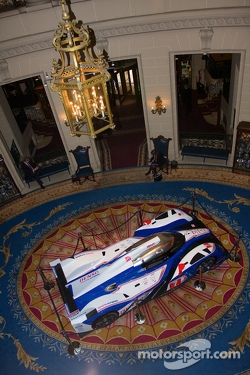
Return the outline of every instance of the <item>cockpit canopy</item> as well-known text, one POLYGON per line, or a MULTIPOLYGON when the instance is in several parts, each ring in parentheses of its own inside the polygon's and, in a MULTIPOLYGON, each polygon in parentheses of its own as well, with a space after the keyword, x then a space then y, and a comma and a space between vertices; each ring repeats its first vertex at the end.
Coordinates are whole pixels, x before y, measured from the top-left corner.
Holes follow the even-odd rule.
POLYGON ((152 267, 168 259, 180 249, 183 245, 185 241, 185 237, 180 233, 160 232, 143 239, 126 249, 126 253, 129 254, 134 265, 141 264, 142 266, 147 268, 152 267))

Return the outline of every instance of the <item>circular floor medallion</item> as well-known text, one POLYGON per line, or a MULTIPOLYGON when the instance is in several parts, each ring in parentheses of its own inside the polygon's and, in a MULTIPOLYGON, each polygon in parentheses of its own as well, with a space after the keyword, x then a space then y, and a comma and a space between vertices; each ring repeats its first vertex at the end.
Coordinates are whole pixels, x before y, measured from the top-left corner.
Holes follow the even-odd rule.
MULTIPOLYGON (((146 317, 146 322, 141 325, 136 325, 133 311, 121 317, 108 327, 94 331, 81 339, 76 335, 69 321, 57 286, 51 289, 50 292, 62 323, 70 339, 79 341, 82 347, 100 350, 121 350, 125 351, 166 345, 186 338, 207 328, 223 316, 235 302, 242 290, 247 279, 248 261, 246 250, 242 243, 239 252, 241 259, 237 264, 229 260, 225 262, 216 269, 206 273, 203 278, 206 284, 206 289, 199 293, 194 287, 195 279, 190 280, 184 285, 170 294, 151 301, 142 307, 142 312, 146 317)), ((45 334, 58 340, 65 341, 61 333, 61 328, 48 293, 44 288, 44 284, 38 271, 38 267, 42 267, 46 280, 53 281, 54 277, 49 265, 51 261, 58 258, 65 259, 73 254, 78 240, 79 244, 77 252, 84 248, 102 248, 132 235, 139 223, 139 212, 141 212, 143 220, 152 219, 155 215, 175 206, 171 203, 149 202, 145 203, 139 202, 123 203, 111 205, 87 212, 57 227, 36 244, 23 260, 18 277, 19 285, 23 285, 19 290, 19 300, 26 315, 45 334), (82 233, 83 243, 79 239, 79 233, 82 233)), ((216 235, 227 249, 231 250, 234 240, 228 232, 234 232, 224 223, 217 224, 207 215, 198 210, 199 217, 216 235)))

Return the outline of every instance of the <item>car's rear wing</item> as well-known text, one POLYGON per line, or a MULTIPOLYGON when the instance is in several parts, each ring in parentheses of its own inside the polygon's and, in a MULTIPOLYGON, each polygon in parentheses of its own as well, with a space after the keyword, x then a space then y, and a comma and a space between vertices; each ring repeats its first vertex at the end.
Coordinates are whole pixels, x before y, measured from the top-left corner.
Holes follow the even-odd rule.
POLYGON ((62 267, 60 263, 56 263, 58 264, 51 265, 60 293, 68 313, 69 314, 77 310, 77 307, 69 288, 67 286, 66 288, 67 282, 62 267))

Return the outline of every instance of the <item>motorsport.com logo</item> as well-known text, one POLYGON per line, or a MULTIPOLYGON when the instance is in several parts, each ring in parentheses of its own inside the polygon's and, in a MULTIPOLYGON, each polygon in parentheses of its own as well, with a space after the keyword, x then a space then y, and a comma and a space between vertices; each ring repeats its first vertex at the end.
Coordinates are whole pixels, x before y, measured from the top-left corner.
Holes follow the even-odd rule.
POLYGON ((203 359, 215 360, 220 359, 240 359, 240 351, 217 351, 213 352, 210 350, 211 346, 211 341, 204 339, 194 339, 182 344, 177 347, 178 350, 172 351, 165 351, 162 349, 151 351, 153 350, 148 350, 138 351, 138 359, 164 360, 164 367, 170 370, 176 370, 185 368, 190 366, 194 364, 203 359))

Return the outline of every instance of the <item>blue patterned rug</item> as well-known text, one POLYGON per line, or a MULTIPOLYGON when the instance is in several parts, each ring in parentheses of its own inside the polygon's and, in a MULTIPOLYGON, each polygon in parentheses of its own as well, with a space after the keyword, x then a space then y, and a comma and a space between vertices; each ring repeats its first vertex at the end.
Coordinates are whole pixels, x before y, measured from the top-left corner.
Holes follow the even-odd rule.
MULTIPOLYGON (((230 375, 250 374, 249 357, 250 328, 249 317, 250 282, 248 274, 250 246, 249 221, 250 189, 208 182, 188 181, 168 181, 156 183, 148 182, 128 184, 85 191, 73 192, 57 199, 53 199, 12 215, 1 226, 0 300, 0 335, 1 343, 0 366, 1 372, 8 375, 17 374, 42 373, 51 375, 82 374, 90 375, 135 374, 139 373, 150 374, 156 371, 161 374, 174 372, 166 365, 161 353, 174 353, 180 345, 189 341, 202 339, 210 343, 212 353, 219 352, 224 354, 218 359, 204 357, 191 366, 177 370, 184 375, 206 373, 226 373, 230 375), (196 207, 205 220, 210 221, 207 213, 213 217, 220 226, 210 224, 226 247, 236 233, 241 235, 240 251, 242 256, 241 262, 222 266, 206 276, 207 288, 202 296, 201 310, 210 311, 202 321, 197 322, 197 307, 195 294, 190 284, 170 294, 171 298, 145 305, 144 311, 149 323, 139 327, 133 323, 132 315, 120 320, 110 328, 93 334, 80 341, 80 351, 75 357, 68 354, 68 343, 61 333, 57 317, 50 303, 37 272, 38 265, 46 269, 47 262, 56 255, 70 255, 75 247, 78 230, 98 233, 97 228, 102 227, 103 231, 124 223, 139 207, 153 215, 170 207, 182 205, 188 209, 192 208, 191 196, 194 191, 202 207, 196 207), (138 358, 138 350, 147 350, 153 355, 149 358, 138 358), (228 358, 227 353, 235 351, 240 354, 240 358, 228 358), (178 330, 169 329, 166 322, 172 326, 178 323, 178 330), (160 316, 163 310, 168 312, 168 316, 160 316), (182 323, 178 320, 181 315, 182 323)), ((100 236, 86 237, 87 245, 92 246, 98 240, 98 246, 102 247, 121 238, 124 234, 129 235, 134 228, 135 222, 129 229, 125 227, 124 232, 117 231, 110 237, 100 236)), ((71 340, 78 340, 66 318, 63 305, 58 294, 53 294, 54 300, 66 330, 71 340)), ((12 213, 15 207, 15 202, 11 207, 12 213)), ((48 270, 47 276, 52 277, 48 270)))

